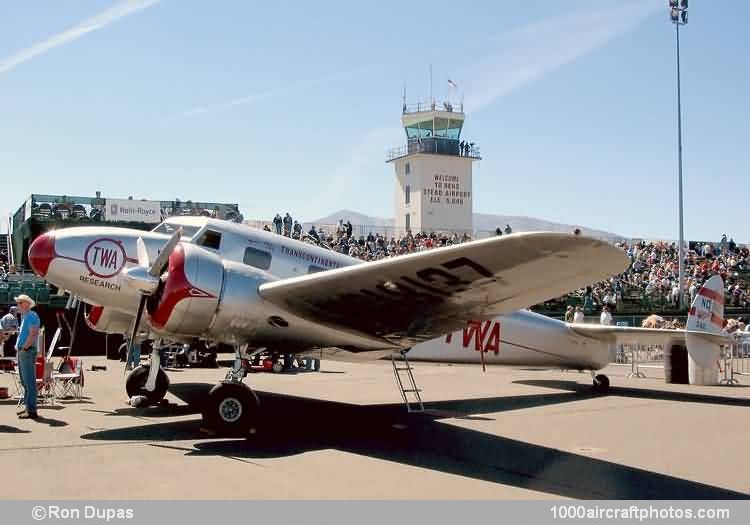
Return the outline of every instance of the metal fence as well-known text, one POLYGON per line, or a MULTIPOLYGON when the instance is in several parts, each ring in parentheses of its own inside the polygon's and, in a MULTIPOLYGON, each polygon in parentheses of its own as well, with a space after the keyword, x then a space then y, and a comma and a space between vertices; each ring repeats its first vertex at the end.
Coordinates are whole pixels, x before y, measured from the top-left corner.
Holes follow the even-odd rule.
MULTIPOLYGON (((721 384, 732 385, 750 382, 750 379, 741 379, 742 376, 750 376, 750 333, 738 332, 732 335, 732 343, 721 348, 720 368, 721 384)), ((631 367, 627 377, 634 377, 645 378, 647 369, 664 369, 664 348, 660 345, 627 345, 618 345, 616 349, 613 364, 631 367)))
POLYGON ((646 378, 645 370, 650 368, 655 369, 663 369, 664 365, 664 348, 660 345, 649 345, 623 344, 616 347, 615 355, 613 364, 631 367, 627 377, 646 378))
POLYGON ((731 344, 723 348, 722 355, 722 376, 721 383, 731 385, 740 383, 739 376, 750 376, 750 333, 746 332, 735 332, 733 335, 733 340, 731 344))

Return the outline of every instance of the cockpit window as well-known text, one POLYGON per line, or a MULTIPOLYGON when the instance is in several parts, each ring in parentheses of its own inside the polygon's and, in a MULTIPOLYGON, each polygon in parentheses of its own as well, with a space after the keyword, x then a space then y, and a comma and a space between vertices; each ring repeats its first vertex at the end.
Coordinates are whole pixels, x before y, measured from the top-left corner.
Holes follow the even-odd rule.
POLYGON ((179 228, 182 227, 182 239, 191 239, 196 234, 199 229, 197 226, 183 225, 172 223, 167 222, 163 222, 151 231, 171 235, 179 228))
POLYGON ((211 230, 207 230, 203 232, 195 243, 195 244, 209 248, 218 250, 220 248, 221 240, 221 233, 211 230))

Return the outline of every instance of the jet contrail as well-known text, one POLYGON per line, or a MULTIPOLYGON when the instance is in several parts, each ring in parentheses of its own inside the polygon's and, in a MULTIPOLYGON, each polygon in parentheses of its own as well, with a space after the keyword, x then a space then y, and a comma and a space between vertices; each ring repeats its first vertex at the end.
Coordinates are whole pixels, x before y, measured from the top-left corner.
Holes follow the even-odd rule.
POLYGON ((574 61, 632 30, 657 9, 665 6, 653 0, 643 0, 608 9, 578 13, 533 23, 501 35, 496 41, 503 50, 467 67, 464 81, 467 111, 476 111, 518 88, 541 78, 547 74, 574 61))
MULTIPOLYGON (((491 46, 496 51, 477 61, 470 64, 457 76, 459 85, 465 87, 466 103, 464 107, 467 112, 477 111, 515 90, 529 83, 540 79, 549 73, 574 61, 632 30, 657 9, 665 6, 655 0, 639 0, 615 8, 583 12, 547 19, 522 26, 493 38, 491 46)), ((385 149, 403 136, 403 129, 382 127, 374 129, 362 135, 362 139, 354 145, 348 158, 332 170, 328 176, 325 196, 332 199, 340 195, 342 188, 348 188, 356 176, 368 176, 367 166, 378 165, 374 159, 381 159, 385 149), (348 179, 348 185, 337 183, 348 179)))
POLYGON ((157 120, 157 123, 164 123, 179 119, 199 116, 218 112, 236 107, 258 102, 284 95, 292 95, 299 92, 303 92, 327 84, 332 84, 341 79, 369 73, 378 66, 368 65, 349 70, 332 73, 322 77, 307 79, 283 86, 223 101, 189 108, 157 120))
POLYGON ((29 47, 20 50, 0 60, 0 75, 27 61, 50 50, 73 41, 89 33, 102 28, 124 17, 157 4, 161 0, 124 0, 116 5, 90 18, 63 32, 50 37, 29 47))

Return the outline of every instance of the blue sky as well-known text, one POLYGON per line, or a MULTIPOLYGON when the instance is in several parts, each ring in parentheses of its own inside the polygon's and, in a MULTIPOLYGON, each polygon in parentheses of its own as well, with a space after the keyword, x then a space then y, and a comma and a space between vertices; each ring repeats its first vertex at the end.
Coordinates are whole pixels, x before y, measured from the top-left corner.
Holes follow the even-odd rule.
MULTIPOLYGON (((30 192, 89 195, 100 189, 107 196, 238 202, 247 218, 266 218, 281 210, 308 221, 344 207, 377 216, 392 216, 393 169, 384 162, 387 149, 405 141, 399 123, 402 88, 405 82, 410 102, 428 99, 428 66, 432 64, 435 96, 445 96, 448 77, 456 81, 468 107, 464 136, 480 145, 484 159, 474 169, 475 212, 534 216, 649 238, 677 238, 675 55, 674 29, 667 17, 666 0, 531 2, 278 2, 170 0, 67 0, 56 2, 3 2, 0 14, 0 211, 14 211, 30 192)), ((690 24, 681 30, 686 238, 716 239, 725 232, 741 241, 750 241, 747 229, 748 112, 747 30, 742 19, 727 1, 693 1, 690 7, 690 24)))

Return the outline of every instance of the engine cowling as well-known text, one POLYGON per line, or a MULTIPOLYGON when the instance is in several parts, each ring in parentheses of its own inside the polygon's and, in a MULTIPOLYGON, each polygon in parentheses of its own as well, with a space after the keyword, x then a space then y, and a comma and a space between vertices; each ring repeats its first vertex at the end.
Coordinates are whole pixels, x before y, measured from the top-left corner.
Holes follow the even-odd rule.
POLYGON ((94 331, 108 333, 124 333, 130 329, 133 321, 133 316, 119 311, 112 308, 106 308, 96 305, 90 307, 85 314, 84 318, 88 326, 94 331))
POLYGON ((155 294, 151 296, 147 304, 151 325, 155 330, 184 335, 197 336, 205 332, 210 326, 219 304, 224 274, 222 262, 219 256, 206 250, 188 243, 180 243, 169 257, 167 272, 162 275, 161 282, 155 294))

